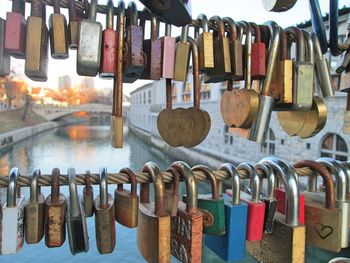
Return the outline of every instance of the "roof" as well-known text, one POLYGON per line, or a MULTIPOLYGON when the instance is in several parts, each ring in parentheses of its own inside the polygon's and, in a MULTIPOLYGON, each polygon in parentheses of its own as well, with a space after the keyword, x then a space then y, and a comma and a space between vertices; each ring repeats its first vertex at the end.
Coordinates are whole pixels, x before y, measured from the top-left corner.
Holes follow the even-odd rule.
POLYGON ((147 88, 151 88, 153 86, 153 82, 149 83, 139 87, 133 91, 129 93, 131 94, 129 95, 133 95, 135 93, 139 92, 139 91, 144 89, 147 88))

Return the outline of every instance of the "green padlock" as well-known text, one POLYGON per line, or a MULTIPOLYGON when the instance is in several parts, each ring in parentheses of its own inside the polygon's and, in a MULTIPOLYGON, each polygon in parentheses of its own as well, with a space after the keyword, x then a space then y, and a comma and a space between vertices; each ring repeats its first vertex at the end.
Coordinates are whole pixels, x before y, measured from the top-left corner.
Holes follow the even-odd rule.
POLYGON ((218 190, 219 186, 214 174, 209 168, 203 165, 198 165, 193 167, 193 171, 199 171, 203 172, 206 176, 211 181, 212 193, 211 195, 198 195, 198 207, 203 213, 203 231, 205 234, 212 235, 220 236, 226 233, 225 215, 224 200, 220 197, 220 193, 218 190))

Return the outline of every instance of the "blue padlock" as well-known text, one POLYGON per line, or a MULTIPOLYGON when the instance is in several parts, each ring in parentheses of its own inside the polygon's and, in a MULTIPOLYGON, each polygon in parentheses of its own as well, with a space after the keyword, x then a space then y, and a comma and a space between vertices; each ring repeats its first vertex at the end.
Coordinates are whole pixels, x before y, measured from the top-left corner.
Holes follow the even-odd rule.
POLYGON ((226 163, 220 166, 219 170, 227 172, 233 178, 232 191, 232 200, 228 195, 224 194, 226 229, 226 234, 222 236, 205 235, 205 245, 220 257, 226 261, 230 261, 243 260, 245 257, 246 230, 248 207, 246 203, 240 202, 240 179, 237 171, 233 164, 226 163))

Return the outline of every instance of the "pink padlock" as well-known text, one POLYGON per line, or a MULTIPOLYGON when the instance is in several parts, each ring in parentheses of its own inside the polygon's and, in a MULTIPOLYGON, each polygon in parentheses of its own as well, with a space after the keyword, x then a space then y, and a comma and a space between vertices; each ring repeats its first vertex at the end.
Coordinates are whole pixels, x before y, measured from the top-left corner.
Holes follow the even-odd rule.
POLYGON ((173 79, 174 69, 175 58, 176 42, 176 38, 172 37, 171 36, 171 25, 169 24, 165 24, 166 28, 165 29, 165 36, 161 38, 162 48, 162 63, 161 74, 161 78, 169 79, 173 79))

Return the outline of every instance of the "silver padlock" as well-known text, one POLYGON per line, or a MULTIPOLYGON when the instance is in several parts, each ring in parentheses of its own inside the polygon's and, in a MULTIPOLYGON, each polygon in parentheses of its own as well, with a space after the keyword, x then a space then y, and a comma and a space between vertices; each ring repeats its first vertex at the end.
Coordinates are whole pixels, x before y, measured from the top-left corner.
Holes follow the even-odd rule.
POLYGON ((5 38, 4 40, 5 34, 5 25, 6 21, 4 19, 0 18, 0 77, 3 77, 10 74, 10 55, 6 54, 4 50, 4 46, 5 38))
POLYGON ((97 8, 97 0, 91 0, 89 11, 89 19, 82 20, 79 26, 78 46, 77 55, 77 71, 78 75, 95 77, 99 71, 101 55, 102 35, 102 26, 100 22, 96 22, 97 8))
POLYGON ((2 208, 1 233, 0 252, 1 255, 5 255, 14 254, 18 252, 22 248, 23 244, 24 230, 24 212, 25 198, 17 189, 17 180, 20 174, 18 168, 12 168, 10 172, 7 190, 7 198, 6 202, 2 208))
POLYGON ((292 8, 296 4, 297 0, 262 0, 262 3, 266 11, 279 12, 283 12, 287 11, 292 8))
POLYGON ((88 235, 87 229, 85 212, 77 190, 76 176, 74 168, 68 168, 69 190, 70 195, 67 202, 67 226, 68 236, 70 248, 72 255, 82 252, 86 252, 89 250, 88 235))

